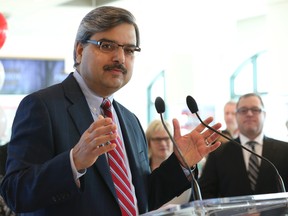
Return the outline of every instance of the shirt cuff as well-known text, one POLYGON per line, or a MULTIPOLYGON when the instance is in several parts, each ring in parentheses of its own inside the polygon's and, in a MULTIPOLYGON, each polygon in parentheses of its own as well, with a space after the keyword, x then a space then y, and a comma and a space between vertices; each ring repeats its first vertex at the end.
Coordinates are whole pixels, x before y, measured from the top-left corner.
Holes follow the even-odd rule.
POLYGON ((193 173, 195 169, 197 166, 195 165, 191 168, 190 169, 190 170, 186 168, 180 164, 183 171, 189 181, 192 181, 192 177, 191 174, 194 175, 194 173, 193 173))
POLYGON ((72 154, 73 149, 71 149, 70 154, 70 161, 73 174, 74 180, 77 181, 78 181, 79 178, 85 174, 87 170, 85 169, 77 171, 77 170, 74 163, 73 158, 73 152, 72 154))

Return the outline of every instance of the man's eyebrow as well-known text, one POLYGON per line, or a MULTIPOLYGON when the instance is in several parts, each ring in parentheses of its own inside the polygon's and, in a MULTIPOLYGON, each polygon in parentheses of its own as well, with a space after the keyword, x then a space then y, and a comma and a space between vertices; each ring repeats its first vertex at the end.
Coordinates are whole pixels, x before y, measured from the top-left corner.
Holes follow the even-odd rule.
MULTIPOLYGON (((103 42, 112 42, 118 44, 119 44, 117 41, 105 38, 103 38, 96 41, 103 42)), ((136 46, 136 45, 131 43, 127 43, 122 45, 129 46, 136 46)))

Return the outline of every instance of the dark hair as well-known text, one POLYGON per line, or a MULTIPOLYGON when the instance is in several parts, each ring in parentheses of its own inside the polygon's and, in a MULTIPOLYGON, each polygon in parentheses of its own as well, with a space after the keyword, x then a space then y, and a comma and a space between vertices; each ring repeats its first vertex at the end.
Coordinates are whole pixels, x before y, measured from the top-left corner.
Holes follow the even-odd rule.
POLYGON ((262 106, 264 109, 264 104, 262 98, 260 97, 261 96, 255 93, 247 93, 249 94, 245 94, 240 97, 237 103, 237 106, 236 107, 238 108, 239 103, 241 99, 251 97, 257 97, 259 99, 262 106))
POLYGON ((78 43, 86 43, 86 40, 90 39, 90 37, 96 33, 103 32, 124 23, 132 24, 134 26, 136 35, 136 46, 140 46, 140 39, 139 30, 135 18, 132 13, 125 9, 111 6, 103 6, 94 9, 87 14, 82 20, 80 24, 77 32, 75 41, 74 46, 73 59, 74 57, 74 67, 78 66, 78 63, 76 61, 76 48, 78 43))

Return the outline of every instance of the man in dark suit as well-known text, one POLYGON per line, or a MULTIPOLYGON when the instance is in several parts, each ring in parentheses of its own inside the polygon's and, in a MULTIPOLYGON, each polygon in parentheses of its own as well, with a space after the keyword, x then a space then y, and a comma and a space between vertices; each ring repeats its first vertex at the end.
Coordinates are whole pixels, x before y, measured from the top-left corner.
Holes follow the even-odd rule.
MULTIPOLYGON (((251 183, 248 176, 250 152, 243 150, 240 146, 235 144, 230 141, 223 145, 214 152, 209 154, 201 176, 199 182, 203 198, 229 197, 234 196, 272 193, 283 192, 279 183, 277 175, 273 167, 263 159, 257 158, 259 164, 258 171, 256 175, 256 186, 251 188, 251 183)), ((236 115, 238 126, 240 133, 236 141, 247 148, 252 149, 247 143, 249 141, 255 141, 255 152, 260 155, 266 158, 273 163, 281 175, 287 190, 288 182, 288 143, 270 138, 263 134, 263 129, 265 117, 266 115, 263 102, 260 96, 254 93, 250 93, 240 97, 237 106, 237 111, 236 115)))
MULTIPOLYGON (((7 203, 18 215, 41 216, 47 215, 56 216, 103 216, 138 215, 157 208, 189 188, 191 183, 180 156, 175 152, 157 169, 150 173, 146 139, 143 130, 137 117, 114 99, 113 94, 127 84, 132 75, 135 53, 139 51, 139 32, 133 16, 129 11, 120 8, 105 6, 94 9, 84 17, 79 27, 76 37, 74 51, 74 62, 75 72, 71 73, 62 83, 31 94, 24 98, 17 110, 12 129, 12 134, 8 149, 7 170, 1 186, 1 193, 7 203), (121 141, 125 170, 121 175, 128 179, 125 183, 126 189, 115 187, 125 178, 115 179, 115 171, 110 160, 113 151, 118 151, 121 141), (114 118, 103 117, 103 111, 101 105, 103 99, 109 99, 113 105, 111 109, 114 118), (118 190, 129 191, 129 201, 123 202, 118 190), (132 205, 134 213, 127 213, 132 205)), ((211 131, 204 131, 204 126, 200 125, 186 135, 181 136, 179 121, 173 119, 174 137, 182 152, 188 165, 192 167, 206 155, 220 146, 220 141, 213 146, 206 146, 205 141, 213 142, 219 137, 211 131)), ((213 117, 205 119, 207 124, 212 123, 213 117)), ((219 122, 213 126, 217 130, 222 126, 219 122)))

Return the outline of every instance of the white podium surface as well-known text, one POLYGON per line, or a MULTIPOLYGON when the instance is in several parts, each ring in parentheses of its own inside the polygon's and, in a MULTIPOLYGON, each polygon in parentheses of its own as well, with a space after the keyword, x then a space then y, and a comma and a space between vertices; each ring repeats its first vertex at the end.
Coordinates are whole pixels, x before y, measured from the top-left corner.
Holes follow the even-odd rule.
POLYGON ((160 209, 143 214, 142 216, 160 216, 164 215, 191 216, 230 216, 234 215, 243 216, 288 216, 288 193, 274 193, 268 194, 247 196, 243 196, 222 198, 210 199, 194 201, 186 204, 180 205, 173 205, 160 209))

